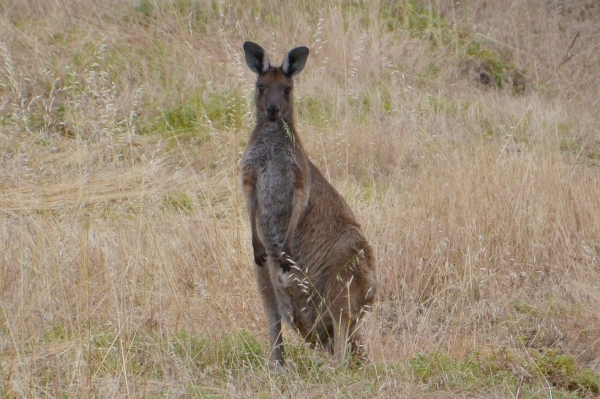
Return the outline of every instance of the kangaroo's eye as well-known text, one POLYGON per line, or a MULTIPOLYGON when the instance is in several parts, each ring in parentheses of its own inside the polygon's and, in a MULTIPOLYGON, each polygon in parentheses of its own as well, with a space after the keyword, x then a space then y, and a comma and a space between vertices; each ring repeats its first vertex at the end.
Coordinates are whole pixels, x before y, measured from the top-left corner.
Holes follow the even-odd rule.
POLYGON ((284 93, 287 94, 289 94, 291 90, 291 87, 285 87, 284 89, 284 93))
POLYGON ((258 91, 262 93, 265 89, 266 88, 262 85, 258 85, 260 86, 257 86, 258 91))

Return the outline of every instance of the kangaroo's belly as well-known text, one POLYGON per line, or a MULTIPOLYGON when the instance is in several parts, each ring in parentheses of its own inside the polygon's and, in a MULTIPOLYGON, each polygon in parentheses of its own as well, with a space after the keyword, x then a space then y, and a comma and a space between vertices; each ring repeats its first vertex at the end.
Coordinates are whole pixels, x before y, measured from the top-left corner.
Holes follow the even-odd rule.
POLYGON ((257 224, 263 243, 269 254, 274 254, 279 252, 289 224, 293 206, 293 176, 292 171, 284 167, 279 167, 275 164, 269 164, 258 178, 256 186, 257 205, 257 224))

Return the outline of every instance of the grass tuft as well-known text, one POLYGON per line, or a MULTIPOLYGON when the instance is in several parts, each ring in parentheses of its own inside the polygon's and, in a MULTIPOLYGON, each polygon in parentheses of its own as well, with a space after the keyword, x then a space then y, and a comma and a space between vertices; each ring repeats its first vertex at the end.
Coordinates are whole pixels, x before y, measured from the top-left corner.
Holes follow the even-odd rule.
POLYGON ((574 393, 579 397, 592 397, 597 395, 600 377, 587 368, 580 369, 575 364, 575 359, 567 355, 561 355, 553 350, 542 352, 529 350, 524 358, 517 353, 511 354, 504 352, 485 356, 480 353, 473 354, 461 362, 441 353, 417 354, 410 362, 414 374, 421 382, 426 383, 430 390, 448 389, 459 392, 475 392, 481 394, 492 394, 497 386, 509 386, 513 391, 521 391, 527 395, 537 396, 534 392, 540 392, 547 383, 559 391, 574 393))
POLYGON ((501 53, 493 50, 489 47, 481 40, 476 39, 466 44, 461 62, 461 72, 482 85, 499 88, 507 88, 512 92, 516 94, 523 94, 527 87, 527 83, 526 71, 521 68, 517 67, 511 59, 511 54, 506 50, 501 53))

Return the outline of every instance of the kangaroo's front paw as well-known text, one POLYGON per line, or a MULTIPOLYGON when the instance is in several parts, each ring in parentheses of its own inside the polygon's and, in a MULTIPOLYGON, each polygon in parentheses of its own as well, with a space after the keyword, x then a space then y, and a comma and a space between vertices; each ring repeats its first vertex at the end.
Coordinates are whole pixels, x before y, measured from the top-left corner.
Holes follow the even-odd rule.
POLYGON ((281 269, 285 272, 289 272, 291 268, 298 268, 297 264, 296 263, 287 252, 281 252, 280 256, 279 257, 279 261, 281 269))
POLYGON ((260 267, 264 266, 266 262, 267 256, 266 251, 265 253, 264 249, 261 251, 255 251, 254 254, 254 258, 256 265, 260 266, 260 267))

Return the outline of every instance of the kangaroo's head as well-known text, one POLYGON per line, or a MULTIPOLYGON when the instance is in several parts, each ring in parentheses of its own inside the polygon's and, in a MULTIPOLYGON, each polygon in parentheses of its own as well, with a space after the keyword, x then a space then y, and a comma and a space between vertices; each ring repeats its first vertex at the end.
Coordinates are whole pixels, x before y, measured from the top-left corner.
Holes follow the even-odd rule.
POLYGON ((251 70, 257 74, 255 100, 257 109, 260 117, 265 117, 272 121, 283 119, 287 121, 291 121, 293 97, 293 77, 300 73, 304 67, 310 50, 306 47, 298 47, 291 50, 285 57, 280 67, 272 67, 266 53, 262 47, 252 42, 246 41, 243 46, 247 64, 251 70))

